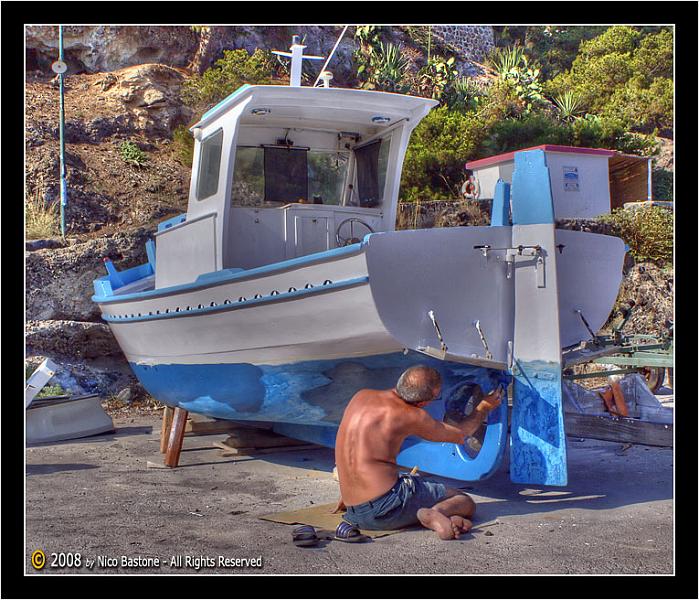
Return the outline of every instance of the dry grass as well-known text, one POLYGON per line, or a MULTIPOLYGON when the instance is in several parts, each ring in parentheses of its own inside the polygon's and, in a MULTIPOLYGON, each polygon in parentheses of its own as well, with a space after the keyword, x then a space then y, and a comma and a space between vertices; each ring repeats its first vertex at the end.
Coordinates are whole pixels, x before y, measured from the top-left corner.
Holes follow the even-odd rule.
POLYGON ((44 239, 58 236, 60 232, 59 211, 58 203, 48 204, 39 198, 28 199, 25 206, 26 226, 26 237, 29 239, 44 239))

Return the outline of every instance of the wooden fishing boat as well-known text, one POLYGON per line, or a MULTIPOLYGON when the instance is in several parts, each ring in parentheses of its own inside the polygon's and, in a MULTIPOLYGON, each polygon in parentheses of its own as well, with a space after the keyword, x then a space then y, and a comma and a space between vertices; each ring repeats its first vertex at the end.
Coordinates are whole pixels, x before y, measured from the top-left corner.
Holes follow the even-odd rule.
MULTIPOLYGON (((544 153, 524 153, 516 162, 512 193, 504 183, 498 189, 492 226, 395 231, 395 223, 402 164, 412 130, 437 103, 430 99, 373 91, 300 85, 300 72, 292 70, 292 86, 244 86, 206 113, 191 129, 196 141, 187 213, 161 223, 147 247, 149 262, 120 272, 107 260, 107 275, 95 280, 95 300, 139 380, 154 397, 168 405, 223 419, 272 422, 279 433, 331 446, 346 402, 359 388, 390 388, 408 365, 427 362, 442 371, 445 402, 469 382, 489 389, 533 368, 538 373, 552 372, 553 389, 541 393, 535 407, 526 402, 527 431, 534 432, 539 423, 562 428, 560 409, 560 349, 579 343, 604 324, 616 299, 624 254, 624 242, 614 237, 554 229, 544 153), (552 414, 537 414, 555 393, 558 381, 558 404, 552 414)), ((475 458, 453 445, 407 440, 399 460, 427 471, 468 480, 489 476, 498 466, 507 440, 507 406, 491 416, 481 450, 475 458)), ((435 418, 443 418, 444 402, 429 407, 435 418)), ((563 481, 554 469, 542 478, 553 483, 563 481)), ((566 461, 558 439, 555 462, 566 461)), ((527 467, 525 477, 543 477, 527 467)))

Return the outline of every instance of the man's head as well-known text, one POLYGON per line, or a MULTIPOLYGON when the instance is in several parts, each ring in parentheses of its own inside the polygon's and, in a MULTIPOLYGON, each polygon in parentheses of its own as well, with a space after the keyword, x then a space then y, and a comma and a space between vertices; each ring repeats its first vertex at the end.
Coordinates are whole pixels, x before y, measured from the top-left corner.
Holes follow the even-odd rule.
POLYGON ((438 371, 430 367, 423 365, 416 365, 403 372, 398 381, 395 389, 398 396, 406 402, 413 405, 420 406, 435 400, 439 395, 441 388, 441 377, 438 371))

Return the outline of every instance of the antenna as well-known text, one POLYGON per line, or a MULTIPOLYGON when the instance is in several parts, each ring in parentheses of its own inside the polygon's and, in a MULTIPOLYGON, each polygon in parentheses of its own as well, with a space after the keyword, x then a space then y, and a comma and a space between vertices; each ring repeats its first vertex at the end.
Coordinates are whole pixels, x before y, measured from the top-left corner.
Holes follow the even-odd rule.
POLYGON ((313 60, 323 60, 324 57, 320 56, 304 55, 303 50, 307 47, 299 43, 299 36, 295 34, 292 38, 292 44, 290 48, 290 52, 273 51, 274 54, 291 58, 291 65, 290 86, 295 87, 301 87, 302 62, 304 59, 313 60))

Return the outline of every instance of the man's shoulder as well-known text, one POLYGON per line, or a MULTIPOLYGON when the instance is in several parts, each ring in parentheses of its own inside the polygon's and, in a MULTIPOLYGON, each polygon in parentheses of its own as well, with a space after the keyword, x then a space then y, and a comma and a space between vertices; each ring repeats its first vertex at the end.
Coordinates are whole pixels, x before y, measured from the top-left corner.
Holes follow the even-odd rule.
POLYGON ((388 390, 383 390, 361 389, 352 398, 347 408, 353 411, 370 412, 378 416, 379 413, 383 415, 387 414, 391 415, 391 418, 396 417, 400 414, 404 414, 405 409, 410 409, 407 405, 388 390))
POLYGON ((378 390, 372 389, 364 388, 357 391, 351 400, 370 400, 376 402, 386 402, 391 399, 390 390, 378 390))

